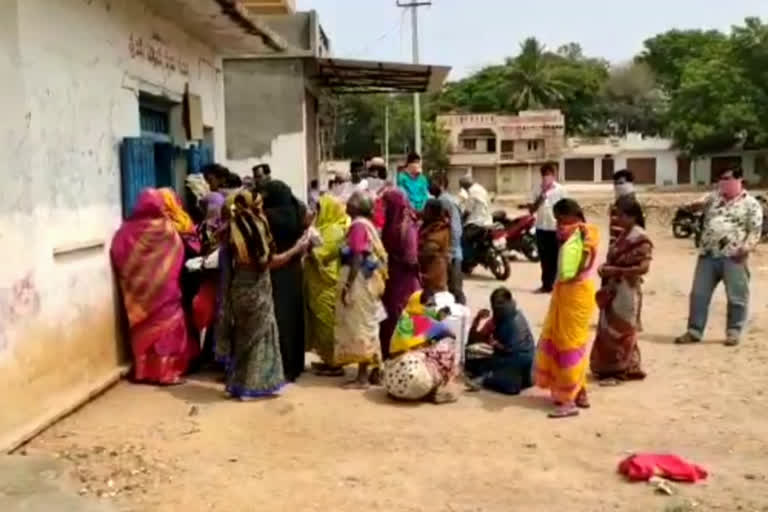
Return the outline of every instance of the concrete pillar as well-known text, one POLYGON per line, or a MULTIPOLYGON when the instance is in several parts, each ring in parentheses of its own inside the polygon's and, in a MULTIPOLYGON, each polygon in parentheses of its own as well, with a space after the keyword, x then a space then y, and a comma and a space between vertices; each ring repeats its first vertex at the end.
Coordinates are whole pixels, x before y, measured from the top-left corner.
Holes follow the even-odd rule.
POLYGON ((595 157, 593 163, 593 181, 598 183, 602 181, 602 156, 598 157, 595 157))

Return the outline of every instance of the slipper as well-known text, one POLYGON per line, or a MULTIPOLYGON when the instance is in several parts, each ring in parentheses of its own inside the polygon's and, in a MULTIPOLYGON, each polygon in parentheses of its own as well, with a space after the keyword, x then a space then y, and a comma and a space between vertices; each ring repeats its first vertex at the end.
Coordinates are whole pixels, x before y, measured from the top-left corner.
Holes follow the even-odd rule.
POLYGON ((548 414, 548 417, 552 419, 559 419, 578 416, 580 414, 578 408, 574 406, 570 407, 559 407, 554 410, 548 414))

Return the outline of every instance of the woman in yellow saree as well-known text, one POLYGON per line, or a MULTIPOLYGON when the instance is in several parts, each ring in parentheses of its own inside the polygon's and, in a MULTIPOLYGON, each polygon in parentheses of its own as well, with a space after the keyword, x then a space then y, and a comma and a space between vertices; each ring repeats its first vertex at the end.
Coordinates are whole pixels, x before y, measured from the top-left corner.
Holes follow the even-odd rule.
POLYGON ((581 207, 573 200, 563 199, 554 206, 554 213, 557 220, 558 238, 562 244, 573 236, 580 237, 583 244, 583 250, 575 277, 567 278, 563 277, 564 254, 561 250, 557 280, 536 352, 534 376, 537 386, 550 390, 556 408, 549 416, 553 418, 562 418, 578 415, 580 408, 589 408, 586 390, 586 378, 588 362, 587 351, 590 322, 596 309, 594 275, 599 237, 598 227, 587 224, 581 207))
POLYGON ((334 197, 326 194, 319 199, 315 226, 322 240, 321 244, 312 249, 306 261, 304 273, 306 285, 307 309, 307 347, 317 353, 323 363, 312 365, 316 374, 326 376, 343 376, 343 369, 334 362, 334 331, 337 288, 340 274, 341 261, 340 259, 341 249, 345 241, 346 232, 350 222, 343 203, 334 197))

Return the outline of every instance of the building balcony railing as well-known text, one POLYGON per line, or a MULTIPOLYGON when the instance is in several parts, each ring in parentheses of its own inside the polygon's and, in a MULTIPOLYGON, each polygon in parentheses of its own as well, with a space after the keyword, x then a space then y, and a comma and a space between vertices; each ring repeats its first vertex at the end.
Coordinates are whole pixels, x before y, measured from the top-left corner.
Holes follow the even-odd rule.
POLYGON ((450 159, 451 165, 455 165, 459 166, 464 165, 495 165, 498 161, 498 157, 496 153, 466 152, 459 152, 450 154, 450 159))

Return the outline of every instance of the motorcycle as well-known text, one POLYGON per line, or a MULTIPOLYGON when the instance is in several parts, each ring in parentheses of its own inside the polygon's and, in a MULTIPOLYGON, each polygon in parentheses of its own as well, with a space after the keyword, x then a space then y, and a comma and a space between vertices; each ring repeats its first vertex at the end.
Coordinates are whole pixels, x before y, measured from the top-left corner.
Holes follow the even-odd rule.
POLYGON ((761 204, 763 213, 763 221, 761 241, 764 242, 768 242, 768 200, 764 195, 760 195, 756 197, 759 203, 761 204))
POLYGON ((692 235, 695 236, 695 243, 698 248, 700 240, 703 224, 703 211, 690 209, 692 208, 685 206, 677 209, 672 224, 674 237, 680 239, 690 238, 692 235))
POLYGON ((539 262, 539 257, 535 231, 535 216, 531 214, 520 216, 510 219, 505 211, 501 210, 493 213, 493 221, 504 226, 506 233, 507 247, 507 256, 510 257, 512 252, 522 253, 530 262, 539 262))
POLYGON ((469 276, 477 265, 481 265, 487 268, 498 281, 506 281, 511 273, 511 266, 505 254, 507 247, 506 231, 503 225, 498 224, 488 227, 483 227, 475 225, 464 225, 464 236, 462 240, 463 256, 462 271, 469 276))

